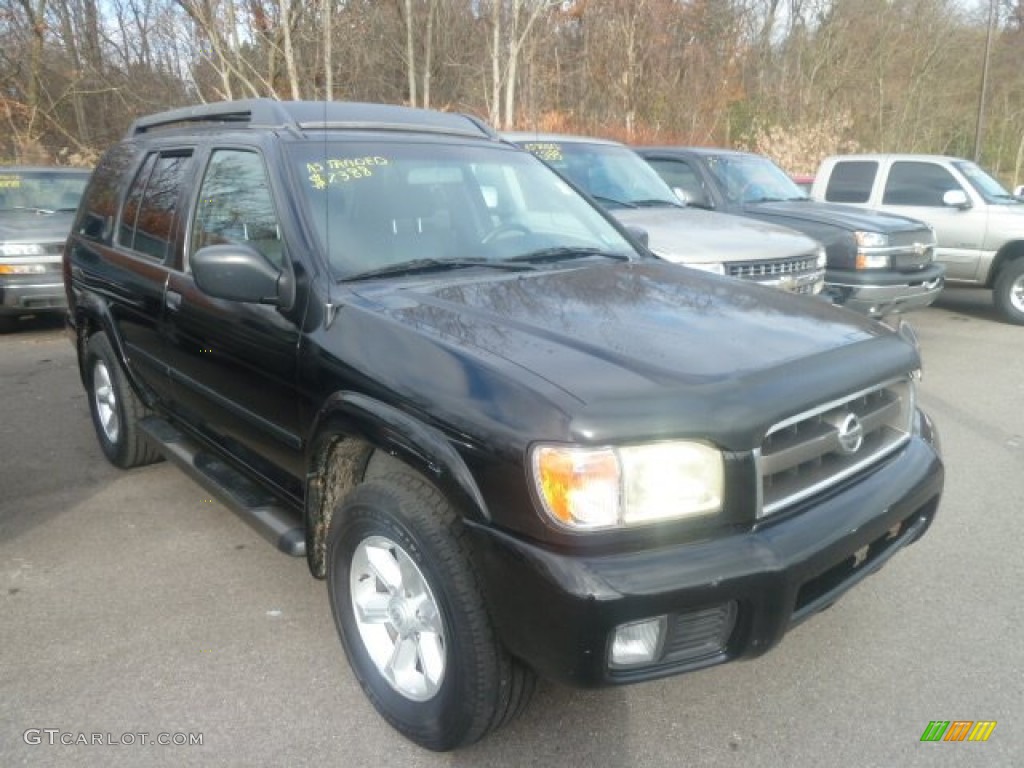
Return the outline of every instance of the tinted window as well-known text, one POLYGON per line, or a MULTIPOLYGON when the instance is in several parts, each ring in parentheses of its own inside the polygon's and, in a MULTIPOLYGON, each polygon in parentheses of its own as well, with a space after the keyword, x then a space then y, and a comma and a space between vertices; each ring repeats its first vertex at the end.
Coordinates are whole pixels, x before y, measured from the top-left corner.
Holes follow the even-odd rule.
POLYGON ((915 206, 942 207, 944 193, 951 190, 962 190, 960 186, 950 173, 941 166, 933 163, 904 161, 894 163, 891 167, 885 189, 883 200, 883 204, 915 206))
POLYGON ((872 185, 877 173, 878 165, 877 161, 848 161, 835 163, 825 193, 825 199, 830 202, 863 203, 869 200, 872 185))
POLYGON ((260 155, 252 151, 236 150, 217 150, 212 155, 203 180, 192 238, 192 252, 206 245, 237 243, 253 247, 272 263, 280 267, 283 260, 282 243, 275 209, 264 164, 260 155))
POLYGON ((108 240, 112 233, 111 225, 116 217, 123 179, 134 162, 137 150, 131 145, 121 145, 110 151, 101 161, 92 177, 87 191, 79 225, 79 232, 85 237, 96 240, 108 240))
POLYGON ((182 185, 191 161, 191 153, 150 154, 137 176, 129 192, 122 215, 119 242, 139 253, 161 260, 166 258, 177 229, 179 200, 182 185))

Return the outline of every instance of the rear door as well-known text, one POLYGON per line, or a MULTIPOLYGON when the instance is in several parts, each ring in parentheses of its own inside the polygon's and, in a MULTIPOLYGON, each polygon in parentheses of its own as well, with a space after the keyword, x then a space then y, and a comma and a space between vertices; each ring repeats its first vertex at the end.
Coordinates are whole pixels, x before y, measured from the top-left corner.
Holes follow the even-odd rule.
POLYGON ((113 333, 123 349, 133 374, 161 399, 169 399, 170 387, 164 362, 162 334, 164 294, 172 260, 180 249, 183 226, 182 215, 183 193, 192 170, 193 150, 186 147, 167 148, 141 153, 132 145, 126 145, 107 156, 86 198, 78 229, 72 241, 72 279, 88 288, 91 294, 105 298, 113 333), (119 200, 122 178, 132 178, 123 200, 119 200))
POLYGON ((237 243, 252 247, 278 269, 292 269, 271 182, 262 153, 255 147, 214 147, 205 156, 183 257, 169 274, 166 302, 167 359, 175 390, 175 408, 180 418, 283 491, 298 499, 302 493, 303 461, 296 392, 297 357, 300 329, 273 306, 220 300, 205 295, 196 285, 188 263, 193 252, 207 245, 237 243))

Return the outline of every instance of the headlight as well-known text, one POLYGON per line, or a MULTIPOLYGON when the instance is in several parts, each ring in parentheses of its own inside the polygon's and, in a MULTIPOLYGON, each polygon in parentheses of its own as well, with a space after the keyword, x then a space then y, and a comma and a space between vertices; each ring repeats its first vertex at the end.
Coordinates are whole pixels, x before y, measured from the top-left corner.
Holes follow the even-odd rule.
POLYGON ((698 270, 720 275, 725 275, 725 266, 721 263, 694 263, 680 262, 685 266, 698 270))
POLYGON ((853 233, 859 248, 883 248, 889 245, 888 237, 885 233, 862 231, 856 231, 853 233))
POLYGON ((819 245, 817 252, 816 259, 816 264, 817 268, 822 269, 827 266, 827 255, 825 247, 823 245, 819 245))
POLYGON ((887 248, 889 244, 888 236, 883 233, 874 232, 856 231, 854 235, 858 248, 856 256, 856 269, 886 269, 891 265, 888 253, 869 253, 864 250, 873 249, 887 248))
POLYGON ((557 524, 577 530, 589 530, 634 525, 671 519, 700 517, 721 511, 724 483, 724 467, 721 453, 707 444, 680 441, 630 446, 594 448, 559 445, 539 445, 532 448, 531 466, 533 481, 545 511, 557 524))
POLYGON ((21 256, 35 256, 44 255, 45 251, 42 245, 35 243, 10 243, 6 244, 0 244, 0 256, 16 257, 21 256))

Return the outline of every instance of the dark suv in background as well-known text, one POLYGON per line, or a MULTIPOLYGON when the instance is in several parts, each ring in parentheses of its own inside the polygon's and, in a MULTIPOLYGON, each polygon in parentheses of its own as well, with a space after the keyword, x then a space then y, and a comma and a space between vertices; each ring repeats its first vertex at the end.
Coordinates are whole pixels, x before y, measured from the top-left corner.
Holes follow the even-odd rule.
POLYGON ((0 167, 0 332, 15 330, 20 316, 44 313, 63 313, 66 306, 65 293, 61 275, 61 256, 76 208, 90 174, 88 170, 58 167, 0 167))
POLYGON ((826 249, 825 291, 835 303, 875 317, 927 307, 937 298, 944 285, 945 267, 935 262, 936 237, 930 226, 913 219, 846 206, 814 202, 786 173, 766 157, 734 150, 676 147, 637 147, 638 151, 689 206, 730 213, 799 230, 823 243, 826 249))
POLYGON ((353 672, 377 710, 406 737, 433 750, 470 744, 523 710, 538 674, 578 686, 616 685, 658 678, 765 653, 794 625, 817 613, 924 534, 937 511, 944 476, 935 433, 915 402, 918 349, 900 333, 821 302, 678 267, 654 258, 612 219, 531 154, 518 150, 471 117, 379 105, 255 100, 210 105, 145 117, 100 161, 64 251, 70 330, 100 447, 114 464, 127 468, 168 457, 289 555, 304 556, 314 577, 325 579, 336 625, 353 672))

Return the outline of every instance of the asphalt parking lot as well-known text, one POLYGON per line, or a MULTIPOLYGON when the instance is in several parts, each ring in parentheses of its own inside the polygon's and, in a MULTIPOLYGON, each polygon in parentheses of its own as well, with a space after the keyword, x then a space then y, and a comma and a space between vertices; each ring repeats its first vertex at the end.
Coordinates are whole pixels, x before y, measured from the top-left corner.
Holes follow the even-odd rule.
POLYGON ((349 766, 700 766, 787 767, 1024 766, 1024 556, 1024 355, 1024 329, 1000 322, 982 292, 949 289, 937 306, 913 315, 926 363, 920 399, 941 430, 947 469, 946 494, 930 533, 821 615, 797 628, 766 657, 650 684, 602 691, 577 691, 543 683, 529 711, 512 726, 459 753, 438 755, 418 749, 391 730, 366 701, 344 660, 331 618, 324 585, 310 578, 304 561, 282 556, 183 474, 165 463, 126 473, 109 466, 96 444, 72 350, 58 322, 34 322, 0 339, 0 616, 0 766, 272 766, 318 764, 349 766), (931 720, 997 721, 985 743, 921 743, 922 734, 931 720))

